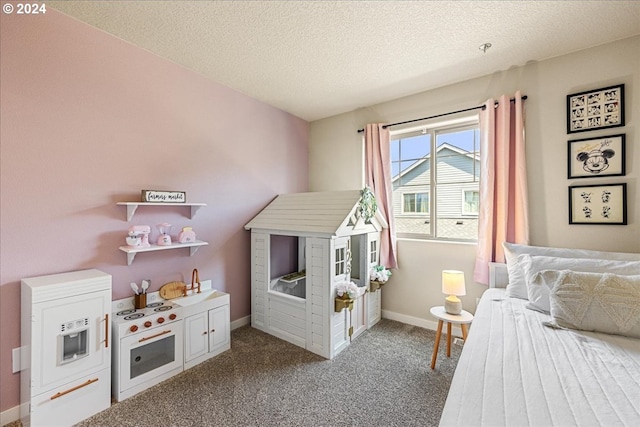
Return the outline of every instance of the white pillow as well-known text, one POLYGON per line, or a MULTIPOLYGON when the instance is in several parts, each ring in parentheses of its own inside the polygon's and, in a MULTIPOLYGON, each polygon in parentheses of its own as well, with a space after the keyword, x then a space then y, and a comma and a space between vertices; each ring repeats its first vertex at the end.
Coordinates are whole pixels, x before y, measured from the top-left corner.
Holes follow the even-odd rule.
POLYGON ((509 278, 509 283, 506 289, 507 296, 524 299, 528 299, 527 288, 526 282, 523 270, 517 261, 517 257, 522 254, 557 257, 560 258, 574 258, 597 259, 631 261, 640 261, 640 254, 636 253, 631 253, 609 252, 579 249, 557 248, 533 246, 503 242, 503 246, 506 260, 509 278))
POLYGON ((553 271, 559 275, 550 295, 551 315, 555 324, 566 328, 620 335, 636 338, 640 338, 640 276, 623 276, 607 273, 586 273, 564 270, 562 271, 553 271))
POLYGON ((540 274, 545 270, 570 270, 580 272, 610 273, 627 276, 634 275, 640 275, 640 261, 624 261, 593 259, 575 258, 558 258, 543 256, 533 256, 526 254, 518 256, 518 262, 523 270, 526 281, 527 291, 529 302, 526 307, 531 309, 548 313, 550 312, 549 293, 555 282, 551 276, 540 274))

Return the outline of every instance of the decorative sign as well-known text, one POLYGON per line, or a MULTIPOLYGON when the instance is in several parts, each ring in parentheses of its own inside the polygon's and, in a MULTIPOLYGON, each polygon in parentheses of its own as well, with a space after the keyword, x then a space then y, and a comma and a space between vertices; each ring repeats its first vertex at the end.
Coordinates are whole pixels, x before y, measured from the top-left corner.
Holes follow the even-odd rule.
POLYGON ((148 190, 142 190, 142 202, 167 203, 186 203, 186 192, 180 191, 170 191, 148 190))

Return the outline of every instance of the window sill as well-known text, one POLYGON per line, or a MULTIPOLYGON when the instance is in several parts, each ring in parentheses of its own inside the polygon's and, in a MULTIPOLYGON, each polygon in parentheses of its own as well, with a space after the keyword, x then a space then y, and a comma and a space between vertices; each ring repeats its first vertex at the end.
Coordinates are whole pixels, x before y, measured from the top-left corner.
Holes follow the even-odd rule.
POLYGON ((397 237, 396 240, 399 241, 422 242, 427 243, 445 244, 466 245, 470 245, 477 246, 478 242, 476 241, 451 240, 443 239, 421 238, 401 237, 397 237))

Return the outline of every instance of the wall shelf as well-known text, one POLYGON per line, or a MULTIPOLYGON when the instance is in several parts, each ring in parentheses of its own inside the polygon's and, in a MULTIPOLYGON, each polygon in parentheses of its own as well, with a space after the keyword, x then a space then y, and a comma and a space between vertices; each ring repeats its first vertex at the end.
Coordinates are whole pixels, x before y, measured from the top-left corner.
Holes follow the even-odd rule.
POLYGON ((162 246, 153 244, 149 247, 143 248, 133 248, 129 246, 120 246, 119 249, 127 254, 127 264, 131 265, 137 253, 150 252, 165 250, 185 248, 190 248, 190 257, 197 251, 200 246, 205 246, 209 243, 202 241, 196 240, 195 242, 185 243, 173 243, 170 245, 162 246))
POLYGON ((139 206, 185 206, 190 207, 190 216, 192 219, 195 215, 195 213, 202 207, 207 205, 203 203, 165 203, 143 202, 119 202, 116 204, 126 206, 127 210, 127 221, 131 221, 136 211, 139 206))

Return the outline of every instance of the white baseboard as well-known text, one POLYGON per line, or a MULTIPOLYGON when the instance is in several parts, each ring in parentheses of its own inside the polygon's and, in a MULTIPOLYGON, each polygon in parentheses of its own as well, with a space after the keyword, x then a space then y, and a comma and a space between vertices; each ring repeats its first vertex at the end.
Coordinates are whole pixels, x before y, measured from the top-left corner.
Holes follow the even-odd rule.
POLYGON ((20 419, 20 405, 19 405, 12 408, 6 410, 2 412, 0 412, 0 426, 3 426, 12 422, 16 421, 20 419))
MULTIPOLYGON (((411 325, 428 329, 436 331, 438 323, 439 322, 406 315, 386 310, 381 310, 382 317, 388 319, 411 325)), ((459 325, 453 325, 452 336, 462 337, 461 329, 459 325)), ((446 330, 443 332, 446 333, 446 330)))
POLYGON ((251 315, 249 315, 231 322, 231 330, 234 330, 238 328, 243 326, 248 325, 251 323, 251 315))

